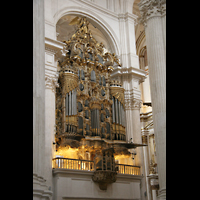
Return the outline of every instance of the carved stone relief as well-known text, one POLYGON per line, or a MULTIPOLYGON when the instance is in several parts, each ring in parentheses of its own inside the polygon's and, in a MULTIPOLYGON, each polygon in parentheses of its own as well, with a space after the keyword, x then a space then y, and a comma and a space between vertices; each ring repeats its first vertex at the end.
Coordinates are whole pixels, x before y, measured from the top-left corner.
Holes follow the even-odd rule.
POLYGON ((59 87, 59 85, 57 81, 58 79, 58 75, 57 74, 54 76, 52 76, 45 74, 45 88, 48 89, 52 89, 52 90, 55 94, 56 88, 57 87, 59 87))
POLYGON ((142 23, 145 27, 146 25, 146 23, 149 18, 159 16, 164 16, 166 13, 166 0, 145 0, 141 1, 138 5, 140 10, 141 16, 139 19, 139 23, 142 23))

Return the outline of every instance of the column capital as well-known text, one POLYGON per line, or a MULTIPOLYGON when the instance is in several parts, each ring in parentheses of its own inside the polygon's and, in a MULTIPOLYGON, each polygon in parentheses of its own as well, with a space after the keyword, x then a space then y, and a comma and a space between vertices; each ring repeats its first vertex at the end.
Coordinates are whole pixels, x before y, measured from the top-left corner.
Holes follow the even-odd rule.
POLYGON ((159 188, 159 184, 158 179, 151 179, 150 182, 151 186, 153 190, 158 190, 159 188))
POLYGON ((45 88, 47 89, 51 89, 55 94, 56 90, 56 87, 59 87, 59 83, 57 82, 58 80, 58 74, 55 74, 55 76, 51 76, 47 74, 45 74, 45 88))
POLYGON ((166 15, 166 0, 143 0, 137 5, 139 5, 139 9, 141 14, 141 17, 139 19, 139 23, 142 23, 145 27, 148 19, 152 17, 162 16, 166 15))
POLYGON ((141 108, 142 100, 140 99, 135 99, 134 97, 133 102, 133 109, 140 109, 141 108))
POLYGON ((128 110, 137 110, 138 108, 138 111, 141 107, 141 105, 142 101, 140 99, 130 98, 125 97, 124 101, 125 99, 125 109, 128 110))

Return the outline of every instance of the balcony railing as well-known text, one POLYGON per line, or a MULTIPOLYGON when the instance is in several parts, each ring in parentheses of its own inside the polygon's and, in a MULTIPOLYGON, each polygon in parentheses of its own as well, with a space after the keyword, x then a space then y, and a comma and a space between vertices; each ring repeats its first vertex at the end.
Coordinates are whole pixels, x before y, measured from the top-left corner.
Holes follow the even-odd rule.
POLYGON ((117 172, 120 174, 125 174, 136 175, 140 175, 140 166, 130 165, 118 164, 114 165, 117 167, 117 172))
POLYGON ((68 169, 79 170, 94 171, 94 162, 92 161, 86 160, 72 159, 66 158, 62 158, 58 157, 60 158, 53 158, 52 161, 52 168, 57 168, 68 169))
MULTIPOLYGON (((57 168, 68 169, 77 170, 94 171, 94 162, 89 160, 81 160, 77 159, 63 158, 57 157, 59 158, 53 158, 52 161, 52 168, 57 168)), ((119 164, 115 164, 116 169, 119 174, 139 175, 140 175, 140 166, 130 165, 119 164)))

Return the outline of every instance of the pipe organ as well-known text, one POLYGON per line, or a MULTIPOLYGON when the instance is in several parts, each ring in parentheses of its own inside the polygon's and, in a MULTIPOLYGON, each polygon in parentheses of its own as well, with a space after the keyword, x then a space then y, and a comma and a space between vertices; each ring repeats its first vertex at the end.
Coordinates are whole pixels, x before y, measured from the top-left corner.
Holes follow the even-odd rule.
POLYGON ((103 44, 97 42, 88 29, 88 24, 83 22, 81 26, 69 41, 64 41, 66 44, 66 48, 68 51, 59 64, 60 69, 59 74, 59 82, 60 86, 57 90, 57 100, 62 101, 57 104, 57 109, 58 115, 56 116, 57 122, 56 126, 57 128, 56 136, 58 145, 63 145, 68 144, 68 139, 74 140, 78 138, 85 138, 89 139, 96 138, 113 141, 114 140, 126 141, 125 126, 124 99, 124 90, 119 82, 110 80, 110 74, 113 69, 113 65, 120 65, 118 58, 109 52, 104 53, 105 49, 103 44), (59 115, 63 115, 61 119, 59 115))
MULTIPOLYGON (((127 149, 127 148, 119 144, 126 143, 126 131, 125 127, 126 121, 125 117, 124 96, 124 89, 119 81, 111 80, 110 75, 113 70, 114 65, 121 66, 117 57, 114 53, 112 54, 106 50, 103 44, 96 41, 88 27, 89 22, 84 18, 77 17, 72 20, 71 24, 77 23, 78 27, 77 31, 72 35, 71 39, 67 41, 62 41, 65 43, 67 52, 65 56, 63 56, 59 63, 59 79, 58 77, 59 86, 56 90, 56 135, 55 133, 56 147, 57 152, 61 148, 79 148, 79 154, 81 154, 83 146, 89 156, 95 163, 96 170, 99 173, 94 174, 93 180, 98 181, 102 184, 102 188, 106 188, 105 183, 111 182, 116 180, 115 176, 116 174, 114 158, 114 154, 130 154, 127 149), (112 181, 108 180, 110 176, 105 175, 108 170, 112 175, 112 181), (105 179, 97 178, 101 172, 103 171, 105 179)), ((82 154, 80 157, 84 157, 82 154)))

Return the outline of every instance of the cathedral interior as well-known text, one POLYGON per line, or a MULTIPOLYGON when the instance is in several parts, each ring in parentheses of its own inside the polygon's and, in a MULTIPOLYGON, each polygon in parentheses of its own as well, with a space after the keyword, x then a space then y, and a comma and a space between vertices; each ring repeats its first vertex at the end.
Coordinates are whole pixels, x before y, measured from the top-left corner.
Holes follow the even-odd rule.
POLYGON ((165 40, 164 29, 166 6, 163 0, 152 1, 148 0, 69 0, 63 1, 35 0, 33 6, 33 12, 35 16, 33 23, 33 62, 34 67, 33 115, 37 116, 33 122, 33 140, 33 200, 46 199, 60 200, 65 199, 110 199, 153 200, 166 199, 165 168, 165 156, 163 143, 165 139, 165 128, 160 126, 165 119, 164 114, 165 97, 163 96, 165 81, 159 77, 160 82, 156 79, 161 70, 164 78, 164 66, 159 63, 165 63, 165 40), (162 45, 154 45, 155 41, 154 36, 162 38, 156 42, 161 41, 162 45), (155 87, 160 91, 160 95, 156 97, 155 87), (161 12, 154 12, 154 7, 161 10, 161 12), (160 86, 155 86, 155 82, 160 86))
POLYGON ((58 81, 59 87, 56 88, 56 129, 55 140, 56 150, 53 162, 53 168, 79 169, 84 170, 94 171, 93 180, 100 183, 100 188, 106 190, 106 184, 115 181, 117 172, 131 174, 140 175, 139 167, 132 164, 133 155, 127 150, 141 146, 145 146, 145 144, 126 143, 125 121, 124 102, 124 89, 119 81, 111 80, 110 74, 114 70, 113 65, 120 65, 119 60, 115 54, 112 54, 105 49, 103 43, 96 41, 91 32, 88 28, 89 22, 84 18, 75 17, 69 24, 77 24, 78 28, 68 41, 62 41, 66 44, 64 47, 66 53, 59 61, 59 76, 58 81), (130 165, 123 165, 124 161, 130 165))

